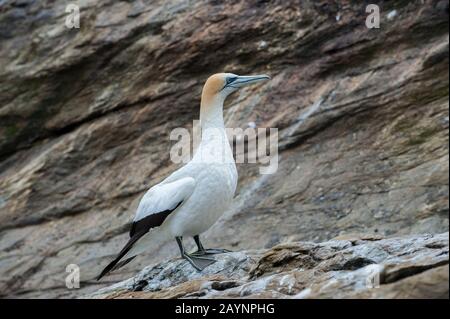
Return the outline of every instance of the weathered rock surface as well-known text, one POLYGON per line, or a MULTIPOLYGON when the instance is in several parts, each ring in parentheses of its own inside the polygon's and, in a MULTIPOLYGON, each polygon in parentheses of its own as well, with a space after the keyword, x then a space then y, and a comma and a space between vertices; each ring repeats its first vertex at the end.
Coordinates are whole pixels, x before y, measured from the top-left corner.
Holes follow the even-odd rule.
MULTIPOLYGON (((130 1, 96 0, 79 1, 81 12, 81 29, 65 28, 65 1, 0 0, 0 295, 12 297, 78 297, 130 276, 149 264, 177 256, 176 243, 154 248, 100 283, 91 281, 127 240, 127 226, 144 191, 177 167, 169 159, 171 129, 178 127, 190 128, 198 113, 201 85, 210 74, 223 70, 241 74, 268 73, 273 79, 263 85, 246 89, 230 98, 226 107, 226 124, 230 127, 275 127, 279 128, 280 158, 277 174, 261 176, 256 164, 238 165, 240 179, 236 201, 217 224, 205 234, 205 245, 229 248, 235 251, 268 248, 286 241, 322 241, 350 233, 374 233, 384 236, 448 232, 448 134, 449 120, 448 97, 448 1, 377 1, 381 8, 381 29, 366 29, 364 1, 266 1, 144 0, 130 1), (68 290, 65 285, 66 266, 73 263, 81 267, 82 290, 68 290)), ((420 274, 431 281, 441 273, 434 268, 420 274)))
POLYGON ((449 298, 449 256, 448 233, 433 236, 427 235, 385 239, 369 236, 349 237, 345 240, 331 240, 323 243, 295 242, 277 245, 271 249, 230 253, 216 256, 218 262, 208 267, 201 273, 196 271, 184 260, 170 261, 144 268, 139 274, 127 280, 103 289, 87 297, 100 298, 283 298, 449 298))

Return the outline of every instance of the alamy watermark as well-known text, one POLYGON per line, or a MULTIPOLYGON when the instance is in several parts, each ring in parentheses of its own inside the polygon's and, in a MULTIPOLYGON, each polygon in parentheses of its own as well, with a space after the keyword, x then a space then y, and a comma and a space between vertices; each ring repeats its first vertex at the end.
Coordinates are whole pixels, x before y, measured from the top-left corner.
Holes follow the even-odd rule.
POLYGON ((65 24, 67 28, 72 29, 74 28, 79 29, 80 27, 80 9, 78 5, 74 4, 68 4, 65 9, 65 12, 68 13, 65 20, 65 24))
POLYGON ((364 268, 365 272, 367 275, 365 284, 368 289, 378 288, 380 287, 382 274, 384 273, 384 266, 379 264, 371 264, 373 265, 369 265, 364 268))
POLYGON ((249 127, 245 129, 241 128, 227 128, 224 130, 216 128, 207 128, 200 131, 200 125, 198 119, 193 122, 193 127, 192 134, 187 128, 176 128, 171 131, 170 136, 170 140, 177 142, 171 147, 170 156, 171 161, 177 164, 191 161, 204 164, 219 163, 225 164, 234 162, 238 164, 249 163, 256 164, 260 164, 259 171, 263 175, 276 173, 278 166, 278 128, 259 128, 249 127), (199 148, 200 141, 209 146, 205 148, 199 148), (228 142, 230 144, 231 152, 227 146, 228 142))
MULTIPOLYGON (((70 29, 74 28, 79 29, 80 27, 80 10, 79 5, 72 3, 66 5, 65 11, 68 15, 66 16, 65 23, 66 27, 70 29)), ((376 29, 380 28, 380 7, 376 4, 368 4, 365 9, 366 13, 368 13, 365 22, 366 27, 370 29, 376 29)), ((385 17, 390 20, 398 13, 394 10, 385 17)), ((336 18, 336 21, 340 21, 341 17, 339 14, 336 18)))
POLYGON ((378 5, 374 4, 370 4, 366 6, 366 13, 370 13, 369 14, 366 18, 366 27, 370 29, 376 28, 380 28, 380 9, 378 5))
POLYGON ((69 273, 66 277, 65 280, 66 287, 69 289, 76 289, 80 288, 80 269, 78 265, 74 264, 70 264, 66 266, 66 272, 69 273))

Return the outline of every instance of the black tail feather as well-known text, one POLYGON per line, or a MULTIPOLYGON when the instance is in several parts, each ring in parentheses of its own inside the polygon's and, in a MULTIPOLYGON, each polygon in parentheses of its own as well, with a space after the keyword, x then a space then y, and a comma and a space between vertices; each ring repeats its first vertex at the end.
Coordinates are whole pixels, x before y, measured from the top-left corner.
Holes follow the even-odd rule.
POLYGON ((106 266, 96 279, 97 281, 99 280, 111 271, 118 262, 120 259, 117 258, 114 260, 106 266))
POLYGON ((123 249, 118 255, 111 263, 107 265, 97 278, 97 281, 110 272, 123 266, 129 263, 135 256, 130 257, 123 261, 120 261, 132 247, 139 239, 153 228, 160 226, 169 215, 171 213, 177 209, 182 203, 182 201, 177 204, 175 208, 156 213, 151 213, 145 217, 137 221, 133 222, 130 232, 130 239, 123 249))
POLYGON ((125 265, 131 261, 135 256, 133 256, 122 261, 120 260, 123 258, 136 242, 139 239, 147 232, 142 232, 137 234, 136 234, 131 238, 113 261, 107 265, 96 279, 97 281, 99 280, 111 271, 115 270, 125 265))

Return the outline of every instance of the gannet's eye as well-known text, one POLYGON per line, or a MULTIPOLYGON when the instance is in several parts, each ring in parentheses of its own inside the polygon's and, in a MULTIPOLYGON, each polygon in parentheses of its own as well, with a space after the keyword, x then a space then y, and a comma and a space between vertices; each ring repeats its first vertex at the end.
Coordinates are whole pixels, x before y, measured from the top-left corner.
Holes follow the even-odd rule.
POLYGON ((236 80, 238 78, 236 77, 228 77, 226 80, 226 84, 230 84, 236 80))

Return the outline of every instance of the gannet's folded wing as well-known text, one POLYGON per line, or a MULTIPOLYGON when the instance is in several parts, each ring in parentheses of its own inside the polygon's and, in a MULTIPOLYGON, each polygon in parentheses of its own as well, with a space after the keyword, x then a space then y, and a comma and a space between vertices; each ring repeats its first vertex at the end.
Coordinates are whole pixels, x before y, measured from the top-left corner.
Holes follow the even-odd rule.
POLYGON ((132 237, 136 234, 149 231, 150 229, 161 225, 170 213, 171 213, 187 199, 193 192, 195 185, 195 180, 190 177, 186 177, 170 183, 164 183, 156 185, 149 190, 143 197, 140 202, 130 231, 130 237, 132 237))
POLYGON ((131 256, 127 255, 138 241, 153 228, 160 226, 168 216, 178 208, 185 201, 190 197, 195 187, 195 180, 189 176, 169 183, 161 183, 153 187, 144 195, 139 204, 130 232, 130 239, 113 261, 106 266, 97 278, 98 280, 111 271, 123 266, 132 260, 135 256, 131 256))

